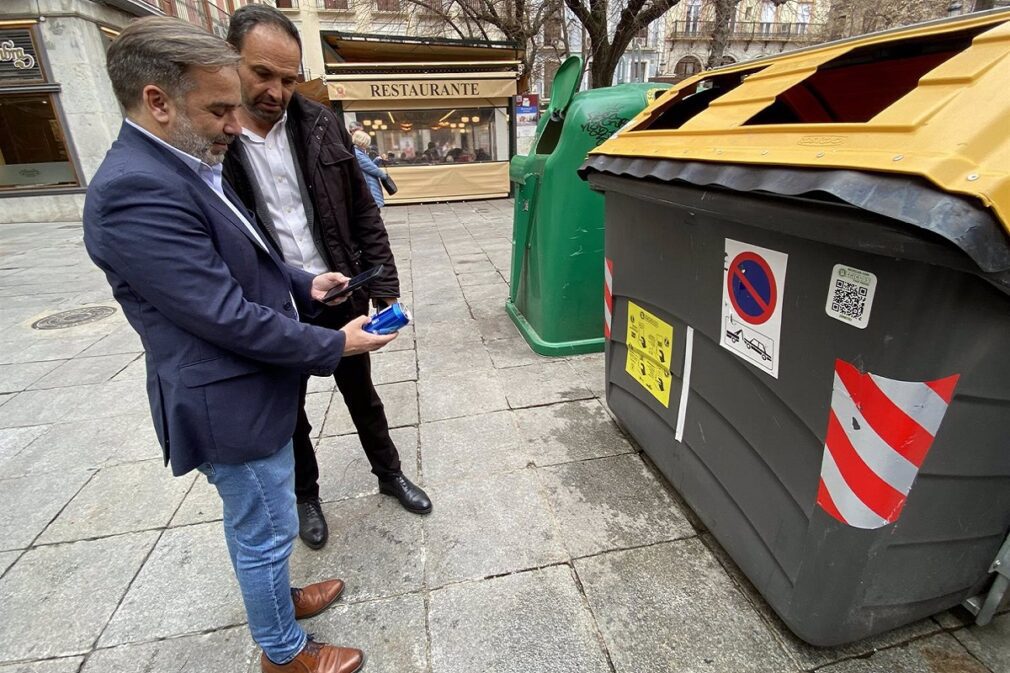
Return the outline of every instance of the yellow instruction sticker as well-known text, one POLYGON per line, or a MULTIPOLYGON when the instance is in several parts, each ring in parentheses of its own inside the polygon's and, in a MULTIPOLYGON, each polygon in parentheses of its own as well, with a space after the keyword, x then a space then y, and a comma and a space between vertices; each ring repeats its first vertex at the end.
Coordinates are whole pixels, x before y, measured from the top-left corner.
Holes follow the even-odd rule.
POLYGON ((669 407, 671 376, 669 369, 672 353, 673 327, 629 300, 628 307, 627 342, 628 350, 626 364, 626 372, 644 387, 665 407, 669 407))
POLYGON ((629 301, 628 306, 627 341, 628 346, 651 358, 665 369, 669 370, 672 351, 673 327, 633 302, 629 301))

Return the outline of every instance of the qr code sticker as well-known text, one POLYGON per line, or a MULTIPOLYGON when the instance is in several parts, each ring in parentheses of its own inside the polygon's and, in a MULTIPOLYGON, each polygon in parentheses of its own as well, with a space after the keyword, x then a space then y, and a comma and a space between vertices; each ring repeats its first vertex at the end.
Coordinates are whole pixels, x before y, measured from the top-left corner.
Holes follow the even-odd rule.
POLYGON ((832 310, 842 315, 859 321, 863 316, 866 303, 867 293, 867 287, 847 282, 841 279, 836 279, 832 304, 832 310))
POLYGON ((835 265, 827 298, 826 311, 829 316, 861 329, 867 326, 870 316, 877 280, 876 276, 869 272, 841 265, 835 265))

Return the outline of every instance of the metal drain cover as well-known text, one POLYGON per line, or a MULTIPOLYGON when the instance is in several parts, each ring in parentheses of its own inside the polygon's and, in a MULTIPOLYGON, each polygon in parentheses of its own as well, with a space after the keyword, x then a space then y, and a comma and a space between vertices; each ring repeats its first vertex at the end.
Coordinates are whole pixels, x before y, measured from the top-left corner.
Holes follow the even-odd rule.
POLYGON ((68 310, 45 317, 32 324, 32 328, 40 330, 46 330, 63 329, 97 321, 113 315, 116 311, 115 307, 97 306, 68 310))

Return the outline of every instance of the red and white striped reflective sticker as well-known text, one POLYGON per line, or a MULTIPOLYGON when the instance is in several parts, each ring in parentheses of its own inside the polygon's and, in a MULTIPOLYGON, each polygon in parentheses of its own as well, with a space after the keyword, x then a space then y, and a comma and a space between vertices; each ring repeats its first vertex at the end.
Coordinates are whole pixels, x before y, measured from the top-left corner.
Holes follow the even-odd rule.
POLYGON ((612 295, 613 281, 613 262, 609 258, 605 258, 605 277, 604 296, 605 302, 604 311, 605 323, 604 328, 605 338, 610 339, 611 335, 611 331, 613 308, 613 299, 612 295))
POLYGON ((852 364, 836 359, 833 391, 816 504, 842 523, 862 529, 876 529, 894 522, 898 519, 919 469, 931 446, 952 398, 959 374, 928 382, 905 382, 860 372, 852 364))

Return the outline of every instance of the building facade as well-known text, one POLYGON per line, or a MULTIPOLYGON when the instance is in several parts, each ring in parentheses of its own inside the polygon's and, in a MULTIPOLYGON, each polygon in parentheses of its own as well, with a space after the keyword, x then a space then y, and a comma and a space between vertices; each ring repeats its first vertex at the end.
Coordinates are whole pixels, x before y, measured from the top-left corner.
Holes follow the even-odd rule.
POLYGON ((425 0, 267 0, 291 18, 301 32, 303 43, 303 69, 306 80, 325 83, 318 98, 327 101, 342 115, 346 125, 358 124, 373 138, 371 153, 394 178, 399 191, 386 199, 389 204, 502 197, 509 194, 508 160, 515 150, 514 103, 523 47, 501 40, 501 34, 484 27, 479 37, 461 37, 450 22, 462 28, 459 6, 425 0))
MULTIPOLYGON (((831 4, 829 0, 803 0, 777 5, 769 0, 740 0, 729 26, 729 38, 720 63, 728 64, 776 54, 825 40, 825 24, 831 4)), ((715 6, 713 0, 682 0, 666 14, 665 31, 665 51, 660 80, 677 82, 704 69, 709 59, 714 25, 715 6)))
POLYGON ((175 15, 220 34, 227 29, 228 12, 243 0, 217 0, 225 6, 202 0, 4 0, 0 5, 0 223, 50 221, 80 221, 86 187, 119 132, 123 117, 107 76, 105 55, 108 44, 129 21, 140 16, 175 15))

